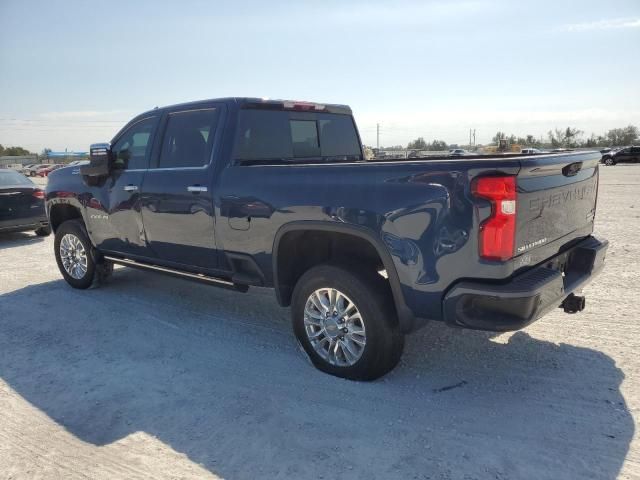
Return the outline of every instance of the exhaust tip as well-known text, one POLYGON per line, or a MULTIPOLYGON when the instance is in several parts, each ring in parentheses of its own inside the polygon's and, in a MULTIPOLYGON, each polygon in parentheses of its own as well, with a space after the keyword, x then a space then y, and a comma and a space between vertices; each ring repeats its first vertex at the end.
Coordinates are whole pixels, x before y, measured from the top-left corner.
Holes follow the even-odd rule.
POLYGON ((565 313, 573 314, 584 310, 586 304, 586 300, 584 296, 577 296, 572 293, 565 299, 561 305, 565 313))

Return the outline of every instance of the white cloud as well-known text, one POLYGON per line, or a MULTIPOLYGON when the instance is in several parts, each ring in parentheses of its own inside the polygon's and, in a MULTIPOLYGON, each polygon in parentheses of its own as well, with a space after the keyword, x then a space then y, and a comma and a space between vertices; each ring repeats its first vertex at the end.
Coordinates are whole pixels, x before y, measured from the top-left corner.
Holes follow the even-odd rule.
POLYGON ((624 29, 625 28, 640 28, 640 18, 620 18, 616 19, 608 19, 589 22, 570 24, 563 25, 560 29, 561 31, 570 32, 581 32, 599 30, 624 29))

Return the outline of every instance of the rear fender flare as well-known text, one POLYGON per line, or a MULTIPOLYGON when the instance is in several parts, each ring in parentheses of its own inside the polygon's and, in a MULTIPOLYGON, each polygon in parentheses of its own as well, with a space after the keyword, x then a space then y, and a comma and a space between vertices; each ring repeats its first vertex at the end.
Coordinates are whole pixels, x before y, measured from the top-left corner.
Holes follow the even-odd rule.
POLYGON ((279 244, 285 234, 295 231, 313 231, 332 232, 356 236, 368 242, 374 247, 380 258, 387 274, 398 318, 400 328, 404 333, 415 329, 416 320, 412 312, 406 304, 396 267, 388 250, 380 238, 371 230, 356 225, 338 224, 332 222, 316 221, 297 221, 286 224, 279 228, 274 239, 272 254, 273 277, 278 303, 286 307, 289 302, 283 296, 278 278, 278 262, 279 244))

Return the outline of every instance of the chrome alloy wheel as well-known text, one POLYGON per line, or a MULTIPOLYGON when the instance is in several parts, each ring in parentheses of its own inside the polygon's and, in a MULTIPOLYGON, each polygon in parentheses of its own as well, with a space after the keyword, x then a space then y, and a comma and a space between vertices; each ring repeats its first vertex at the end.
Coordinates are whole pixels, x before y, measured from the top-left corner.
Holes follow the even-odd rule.
POLYGON ((79 280, 83 278, 87 271, 88 260, 86 251, 82 243, 79 238, 72 234, 65 234, 60 243, 60 256, 64 268, 69 275, 75 279, 79 280))
POLYGON ((313 348, 320 357, 332 365, 343 367, 353 366, 362 356, 366 343, 366 334, 364 321, 356 305, 344 293, 332 288, 322 288, 313 292, 306 301, 304 312, 304 323, 307 336, 313 348))

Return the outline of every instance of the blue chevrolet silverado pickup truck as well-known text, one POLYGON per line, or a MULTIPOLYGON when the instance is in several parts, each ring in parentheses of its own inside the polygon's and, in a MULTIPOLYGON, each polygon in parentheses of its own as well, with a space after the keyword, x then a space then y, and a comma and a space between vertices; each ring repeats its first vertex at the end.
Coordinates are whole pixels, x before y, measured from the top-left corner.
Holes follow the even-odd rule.
POLYGON ((89 165, 52 171, 46 191, 46 210, 55 238, 55 255, 62 276, 73 287, 83 289, 108 277, 116 264, 169 274, 242 292, 254 286, 273 287, 280 305, 290 306, 294 333, 315 367, 331 374, 356 380, 373 380, 393 369, 401 357, 405 335, 436 319, 452 326, 497 331, 519 330, 558 306, 570 314, 585 308, 580 289, 602 269, 608 242, 592 237, 597 198, 599 152, 421 158, 404 161, 365 161, 357 128, 348 106, 245 98, 225 98, 157 108, 135 117, 108 143, 92 145, 89 165))

